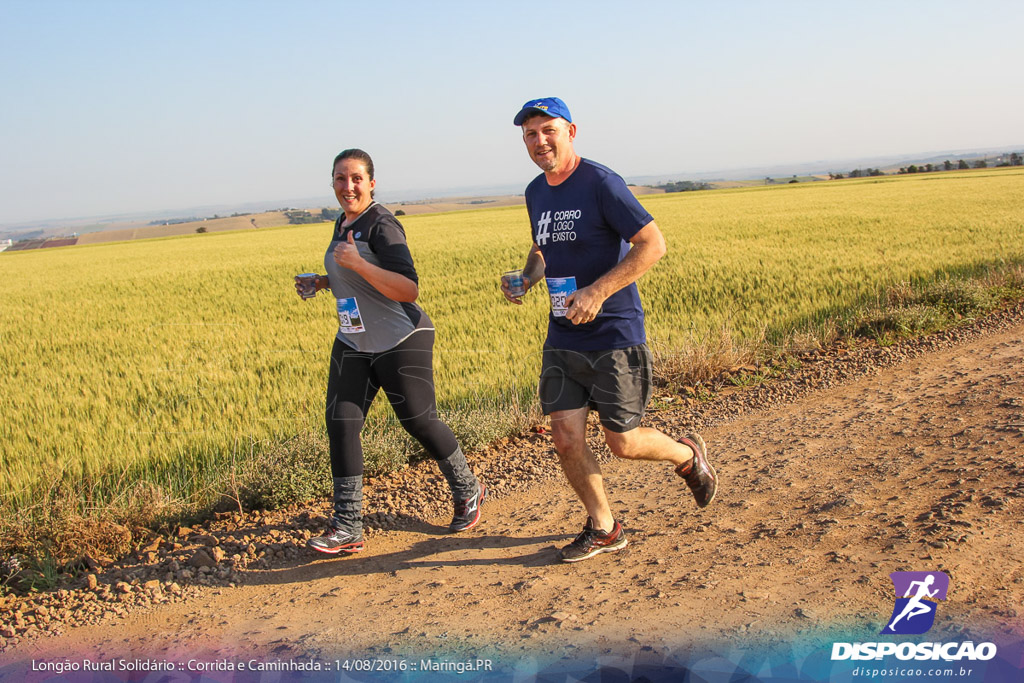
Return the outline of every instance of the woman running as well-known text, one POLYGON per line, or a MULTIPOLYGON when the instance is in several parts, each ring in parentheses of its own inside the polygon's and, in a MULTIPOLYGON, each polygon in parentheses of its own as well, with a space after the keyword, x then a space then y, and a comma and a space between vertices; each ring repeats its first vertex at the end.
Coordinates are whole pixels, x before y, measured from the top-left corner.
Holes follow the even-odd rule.
MULTIPOLYGON (((435 335, 433 323, 417 304, 418 280, 403 228, 391 212, 374 201, 374 165, 368 153, 354 148, 338 154, 332 167, 333 188, 343 212, 335 224, 333 236, 324 258, 327 275, 316 277, 316 291, 329 288, 336 300, 339 328, 332 349, 326 400, 326 420, 333 480, 333 512, 326 532, 307 541, 311 549, 330 554, 359 552, 364 548, 362 529, 362 479, 364 463, 360 435, 368 409, 379 389, 383 389, 402 425, 437 462, 451 488, 455 512, 448 531, 462 532, 477 524, 487 488, 472 474, 455 436, 437 415, 432 366, 432 351, 435 335)), ((302 295, 302 286, 297 277, 296 288, 302 295)))

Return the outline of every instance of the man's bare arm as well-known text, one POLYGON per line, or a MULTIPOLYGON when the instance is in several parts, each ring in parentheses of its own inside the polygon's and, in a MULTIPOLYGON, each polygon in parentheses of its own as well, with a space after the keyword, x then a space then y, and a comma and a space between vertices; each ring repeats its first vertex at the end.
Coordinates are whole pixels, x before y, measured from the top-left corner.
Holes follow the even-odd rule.
MULTIPOLYGON (((533 242, 525 264, 523 270, 524 284, 526 292, 541 279, 544 277, 545 266, 545 262, 537 244, 533 242)), ((511 296, 508 289, 506 281, 502 280, 501 287, 503 293, 507 300, 516 304, 522 304, 522 298, 511 296)))
POLYGON ((589 286, 578 290, 569 296, 566 301, 567 307, 566 318, 574 324, 588 323, 594 319, 606 299, 616 292, 638 280, 648 270, 665 254, 667 249, 664 237, 656 223, 652 221, 639 230, 630 240, 632 247, 623 259, 615 266, 589 286))

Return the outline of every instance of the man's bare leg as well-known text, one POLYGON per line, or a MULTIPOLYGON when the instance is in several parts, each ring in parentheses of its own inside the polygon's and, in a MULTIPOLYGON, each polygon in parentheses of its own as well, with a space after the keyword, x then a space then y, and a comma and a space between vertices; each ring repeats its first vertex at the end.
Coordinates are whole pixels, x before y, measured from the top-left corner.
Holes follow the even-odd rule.
POLYGON ((586 433, 588 409, 584 407, 579 409, 552 412, 550 416, 554 444, 564 473, 571 486, 585 507, 596 529, 611 531, 614 525, 614 519, 608 504, 600 468, 596 458, 586 443, 586 433))
POLYGON ((694 453, 691 448, 675 440, 657 429, 646 427, 640 427, 624 432, 615 432, 603 427, 606 442, 613 454, 620 458, 654 461, 670 461, 674 467, 691 461, 694 453))
POLYGON ((613 453, 619 458, 654 461, 668 461, 672 463, 676 474, 683 478, 690 489, 699 507, 705 507, 713 501, 716 495, 718 483, 717 473, 706 457, 705 446, 700 436, 695 433, 684 437, 688 443, 680 443, 656 429, 643 427, 639 427, 632 430, 621 433, 604 428, 605 440, 613 453), (701 448, 701 453, 695 452, 694 448, 701 448))

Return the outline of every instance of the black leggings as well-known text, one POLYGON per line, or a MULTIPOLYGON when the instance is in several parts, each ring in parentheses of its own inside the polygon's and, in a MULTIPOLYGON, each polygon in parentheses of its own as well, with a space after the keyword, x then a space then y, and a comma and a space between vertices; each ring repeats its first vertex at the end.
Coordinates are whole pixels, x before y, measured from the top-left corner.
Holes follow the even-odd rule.
POLYGON ((397 416, 405 430, 420 443, 433 458, 439 460, 447 458, 457 450, 458 443, 452 431, 438 418, 432 369, 433 330, 421 329, 413 333, 393 349, 379 353, 361 353, 335 338, 331 356, 331 365, 327 388, 326 423, 330 446, 332 477, 362 476, 363 470, 363 455, 360 436, 367 412, 379 389, 383 388, 397 416))

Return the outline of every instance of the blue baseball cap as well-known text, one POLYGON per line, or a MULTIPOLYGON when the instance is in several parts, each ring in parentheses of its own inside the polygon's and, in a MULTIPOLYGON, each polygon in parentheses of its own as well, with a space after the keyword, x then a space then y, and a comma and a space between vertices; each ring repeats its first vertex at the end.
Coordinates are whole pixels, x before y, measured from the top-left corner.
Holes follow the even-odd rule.
POLYGON ((560 117, 571 123, 572 121, 568 107, 562 100, 556 97, 548 97, 527 101, 519 112, 515 117, 513 125, 520 126, 529 117, 536 114, 543 114, 555 118, 560 117))

